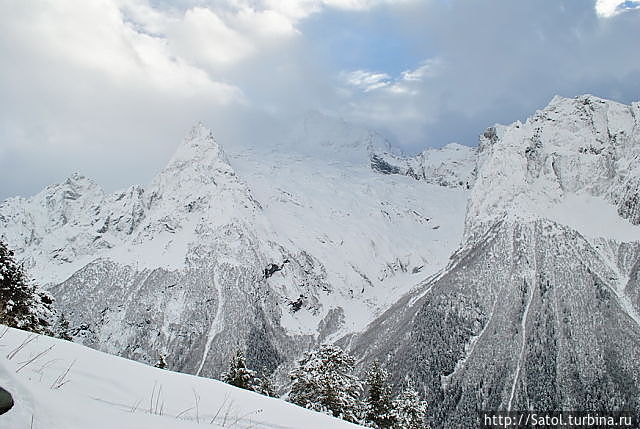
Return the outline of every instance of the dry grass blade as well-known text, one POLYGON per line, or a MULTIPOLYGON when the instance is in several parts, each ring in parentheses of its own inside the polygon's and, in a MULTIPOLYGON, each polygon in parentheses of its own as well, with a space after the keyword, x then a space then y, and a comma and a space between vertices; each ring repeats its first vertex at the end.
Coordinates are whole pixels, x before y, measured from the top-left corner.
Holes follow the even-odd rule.
POLYGON ((64 372, 59 376, 55 379, 51 386, 51 389, 58 389, 68 382, 70 380, 65 380, 70 371, 74 364, 75 364, 76 360, 74 358, 74 360, 64 372))
POLYGON ((10 360, 14 358, 17 353, 21 351, 24 347, 39 337, 38 336, 37 334, 29 334, 25 340, 17 347, 7 354, 7 359, 10 360))
POLYGON ((30 364, 39 358, 47 353, 55 347, 55 345, 53 345, 39 353, 32 358, 30 359, 16 370, 16 374, 17 373, 30 364))
POLYGON ((176 419, 181 418, 179 417, 194 409, 196 407, 191 407, 189 408, 188 408, 179 413, 175 416, 176 419))
POLYGON ((218 409, 216 413, 210 422, 210 424, 213 424, 224 407, 229 397, 228 393, 226 393, 224 399, 222 403, 218 409))

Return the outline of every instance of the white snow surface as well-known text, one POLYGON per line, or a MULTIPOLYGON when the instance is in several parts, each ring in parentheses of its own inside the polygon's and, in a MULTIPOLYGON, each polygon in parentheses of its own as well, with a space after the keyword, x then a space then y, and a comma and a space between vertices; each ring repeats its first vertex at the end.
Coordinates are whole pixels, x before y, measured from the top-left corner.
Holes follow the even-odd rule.
POLYGON ((560 224, 568 226, 588 238, 609 238, 619 242, 625 242, 640 241, 640 226, 634 225, 627 220, 619 216, 615 207, 604 199, 584 192, 577 194, 566 194, 562 201, 541 211, 543 216, 560 224))
POLYGON ((64 429, 158 429, 217 428, 240 429, 256 428, 275 429, 355 429, 359 426, 296 406, 279 399, 264 396, 228 385, 220 381, 167 371, 103 353, 69 342, 0 326, 0 386, 11 392, 15 402, 14 408, 0 417, 0 428, 64 429), (14 351, 30 339, 28 343, 13 355, 14 351))
MULTIPOLYGON (((278 241, 289 248, 304 250, 320 260, 326 268, 327 279, 330 284, 337 285, 338 293, 326 296, 325 306, 346 308, 345 332, 361 329, 382 309, 393 303, 419 281, 443 268, 460 241, 468 191, 429 184, 401 175, 381 175, 373 173, 365 159, 360 164, 339 160, 330 161, 298 154, 284 160, 279 151, 269 153, 245 152, 230 159, 239 173, 248 183, 252 192, 260 202, 278 241)), ((288 328, 303 333, 305 321, 291 320, 288 328)), ((277 273, 274 281, 280 281, 277 273)))

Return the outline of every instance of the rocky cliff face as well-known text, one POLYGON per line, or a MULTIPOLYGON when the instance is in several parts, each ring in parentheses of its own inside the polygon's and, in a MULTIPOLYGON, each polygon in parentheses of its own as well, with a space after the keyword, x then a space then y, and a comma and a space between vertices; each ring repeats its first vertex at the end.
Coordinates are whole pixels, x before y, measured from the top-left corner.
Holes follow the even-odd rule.
POLYGON ((399 174, 443 186, 471 189, 475 178, 476 156, 476 149, 455 143, 451 143, 439 149, 428 149, 414 157, 403 157, 384 151, 371 151, 371 168, 383 174, 399 174))
POLYGON ((632 190, 638 179, 640 140, 638 105, 625 106, 584 95, 576 99, 555 98, 549 106, 524 123, 493 127, 483 134, 478 152, 478 172, 467 209, 464 243, 445 270, 419 286, 357 336, 343 339, 367 362, 375 358, 387 363, 399 385, 407 374, 416 374, 420 387, 431 404, 430 424, 434 427, 471 427, 479 425, 477 410, 628 409, 640 412, 640 312, 637 271, 640 258, 640 230, 634 217, 636 195, 632 190))

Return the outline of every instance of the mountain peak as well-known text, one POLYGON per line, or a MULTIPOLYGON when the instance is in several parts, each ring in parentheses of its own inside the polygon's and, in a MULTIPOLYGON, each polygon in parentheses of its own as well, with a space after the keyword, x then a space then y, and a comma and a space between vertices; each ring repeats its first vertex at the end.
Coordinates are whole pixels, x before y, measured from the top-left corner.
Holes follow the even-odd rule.
POLYGON ((149 188, 148 197, 151 203, 161 198, 194 200, 200 198, 208 199, 213 195, 228 187, 237 188, 238 180, 235 172, 231 166, 222 148, 215 139, 211 130, 198 121, 189 131, 165 167, 154 179, 149 188))
POLYGON ((61 183, 50 185, 41 192, 36 198, 41 197, 49 200, 59 198, 63 200, 75 200, 84 195, 101 195, 103 192, 101 187, 92 180, 77 172, 74 172, 61 183))
POLYGON ((184 141, 192 141, 214 139, 212 130, 205 126, 202 121, 197 121, 188 132, 185 137, 184 141))
POLYGON ((179 167, 195 162, 210 162, 218 159, 225 163, 229 163, 221 146, 216 141, 212 131, 201 122, 197 122, 188 132, 172 157, 166 168, 179 167))
POLYGON ((590 107, 592 112, 593 111, 597 110, 599 106, 606 109, 611 108, 629 107, 614 101, 601 98, 591 94, 583 94, 572 98, 555 95, 545 108, 538 112, 538 115, 550 112, 563 112, 569 114, 584 112, 586 108, 590 107))

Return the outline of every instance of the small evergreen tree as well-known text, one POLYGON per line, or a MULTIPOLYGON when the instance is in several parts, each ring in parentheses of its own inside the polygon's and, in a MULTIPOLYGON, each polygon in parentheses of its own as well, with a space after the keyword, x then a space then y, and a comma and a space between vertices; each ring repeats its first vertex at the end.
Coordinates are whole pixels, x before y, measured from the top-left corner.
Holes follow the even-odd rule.
POLYGON ((53 330, 54 337, 72 342, 72 338, 69 332, 69 322, 65 317, 64 313, 59 313, 58 317, 53 330))
POLYGON ((256 391, 260 381, 256 376, 256 372, 246 367, 246 363, 243 351, 238 349, 230 361, 229 369, 222 374, 222 381, 231 385, 248 390, 256 391))
POLYGON ((28 281, 22 267, 16 263, 13 251, 7 248, 6 244, 0 240, 0 323, 8 326, 44 334, 51 334, 50 326, 55 312, 52 307, 53 299, 48 293, 28 281))
POLYGON ((361 405, 359 400, 362 390, 360 381, 352 374, 356 360, 339 347, 332 345, 322 345, 318 350, 307 352, 299 362, 297 368, 289 374, 293 382, 289 396, 290 401, 303 407, 322 412, 329 413, 336 417, 353 422, 358 422, 360 417, 361 405))
POLYGON ((395 416, 393 411, 392 390, 388 383, 388 374, 380 365, 378 361, 374 361, 371 365, 366 376, 366 382, 368 391, 365 401, 365 417, 367 422, 373 427, 381 429, 394 428, 395 416))
POLYGON ((397 398, 393 400, 393 413, 395 420, 395 424, 394 428, 401 429, 423 429, 426 427, 424 422, 426 414, 427 406, 426 402, 421 400, 418 393, 410 383, 400 394, 397 398))
POLYGON ((272 378, 265 371, 259 379, 259 384, 256 386, 255 391, 263 395, 271 397, 277 397, 276 390, 274 386, 272 378))
POLYGON ((167 365, 164 354, 160 354, 157 362, 154 366, 157 368, 162 369, 164 369, 168 366, 167 365))

